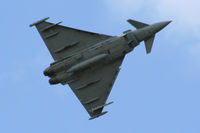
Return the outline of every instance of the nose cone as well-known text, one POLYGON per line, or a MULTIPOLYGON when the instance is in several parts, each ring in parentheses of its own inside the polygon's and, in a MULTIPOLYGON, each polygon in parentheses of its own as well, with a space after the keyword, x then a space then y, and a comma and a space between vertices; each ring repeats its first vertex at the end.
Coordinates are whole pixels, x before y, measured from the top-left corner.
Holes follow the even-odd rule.
POLYGON ((168 24, 172 22, 170 21, 166 21, 158 23, 158 28, 159 26, 161 30, 162 29, 168 25, 168 24))
POLYGON ((154 33, 154 34, 158 32, 168 25, 168 24, 172 22, 170 21, 166 21, 162 22, 156 23, 152 25, 152 30, 154 33))
MULTIPOLYGON (((150 39, 151 38, 158 32, 168 25, 168 24, 172 22, 170 21, 163 21, 165 22, 161 22, 155 23, 151 25, 146 26, 142 28, 138 29, 134 31, 132 31, 132 32, 134 36, 137 41, 137 42, 141 42, 141 41, 150 39)), ((152 41, 154 40, 149 40, 152 41)))

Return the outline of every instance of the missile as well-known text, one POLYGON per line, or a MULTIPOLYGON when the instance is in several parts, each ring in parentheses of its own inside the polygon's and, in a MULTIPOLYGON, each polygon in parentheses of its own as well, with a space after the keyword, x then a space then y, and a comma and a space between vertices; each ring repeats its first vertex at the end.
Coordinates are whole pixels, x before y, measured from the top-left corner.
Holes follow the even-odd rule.
POLYGON ((89 59, 86 60, 71 67, 67 72, 67 73, 71 73, 82 70, 87 68, 93 64, 94 64, 106 58, 108 54, 102 54, 98 55, 89 59))
POLYGON ((63 60, 53 64, 44 70, 43 74, 46 76, 52 77, 53 76, 57 73, 58 73, 67 69, 68 67, 69 69, 72 65, 73 64, 79 59, 83 56, 79 55, 76 55, 76 56, 66 59, 63 60))

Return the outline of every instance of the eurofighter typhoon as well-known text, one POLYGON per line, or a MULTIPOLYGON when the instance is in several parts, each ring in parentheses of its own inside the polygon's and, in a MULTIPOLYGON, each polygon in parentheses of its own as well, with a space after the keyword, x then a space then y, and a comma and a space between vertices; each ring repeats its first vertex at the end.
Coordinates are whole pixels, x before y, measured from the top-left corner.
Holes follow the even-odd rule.
POLYGON ((103 108, 113 102, 106 103, 108 97, 112 87, 118 74, 125 55, 132 51, 140 42, 144 41, 147 53, 151 53, 152 45, 154 40, 155 34, 161 30, 172 21, 161 22, 150 25, 133 20, 129 19, 128 22, 136 28, 136 30, 129 30, 125 31, 122 35, 118 36, 112 36, 90 32, 72 28, 60 25, 61 22, 55 24, 45 21, 49 18, 45 18, 30 25, 30 27, 35 26, 40 34, 52 56, 55 62, 51 63, 49 67, 44 70, 44 75, 50 77, 49 82, 51 85, 58 84, 66 85, 67 84, 70 86, 74 93, 80 101, 91 117, 90 120, 98 117, 103 115, 107 113, 107 111, 103 112, 103 108))

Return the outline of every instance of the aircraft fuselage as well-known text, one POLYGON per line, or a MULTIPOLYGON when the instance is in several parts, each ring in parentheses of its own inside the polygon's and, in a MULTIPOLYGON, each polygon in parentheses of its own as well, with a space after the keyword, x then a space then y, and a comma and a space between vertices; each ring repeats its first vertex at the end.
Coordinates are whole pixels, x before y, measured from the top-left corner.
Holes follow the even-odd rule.
POLYGON ((93 66, 106 64, 112 61, 124 56, 129 52, 133 50, 133 43, 132 45, 130 44, 134 42, 130 42, 127 38, 127 34, 122 34, 124 35, 114 37, 106 40, 102 42, 98 43, 87 49, 80 51, 79 53, 72 56, 59 62, 54 63, 46 69, 45 68, 44 75, 46 76, 50 76, 50 81, 49 79, 50 84, 56 84, 60 83, 65 84, 71 81, 71 78, 73 78, 73 73, 89 68, 93 66))

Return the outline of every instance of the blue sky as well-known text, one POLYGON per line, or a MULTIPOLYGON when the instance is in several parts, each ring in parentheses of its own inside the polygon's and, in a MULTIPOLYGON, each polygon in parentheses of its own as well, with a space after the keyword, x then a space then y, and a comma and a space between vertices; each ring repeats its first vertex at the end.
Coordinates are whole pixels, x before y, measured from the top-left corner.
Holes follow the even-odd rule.
POLYGON ((1 59, 0 84, 0 132, 5 133, 66 133, 70 132, 77 133, 83 132, 88 133, 112 132, 141 133, 200 133, 200 71, 200 29, 199 8, 200 2, 197 0, 152 0, 147 1, 143 0, 82 0, 33 0, 22 0, 14 1, 9 0, 1 2, 0 9, 1 23, 0 21, 1 45, 0 61, 1 59), (63 21, 63 25, 90 31, 112 35, 120 35, 123 31, 134 28, 125 21, 130 18, 150 24, 159 21, 172 20, 173 22, 157 34, 151 54, 146 55, 143 43, 125 58, 118 77, 108 100, 115 103, 103 109, 109 111, 107 115, 91 121, 88 120, 89 116, 69 87, 60 85, 52 86, 48 85, 48 78, 43 76, 42 72, 53 61, 47 49, 35 28, 29 28, 29 24, 44 17, 50 17, 49 21, 54 22, 63 21))

